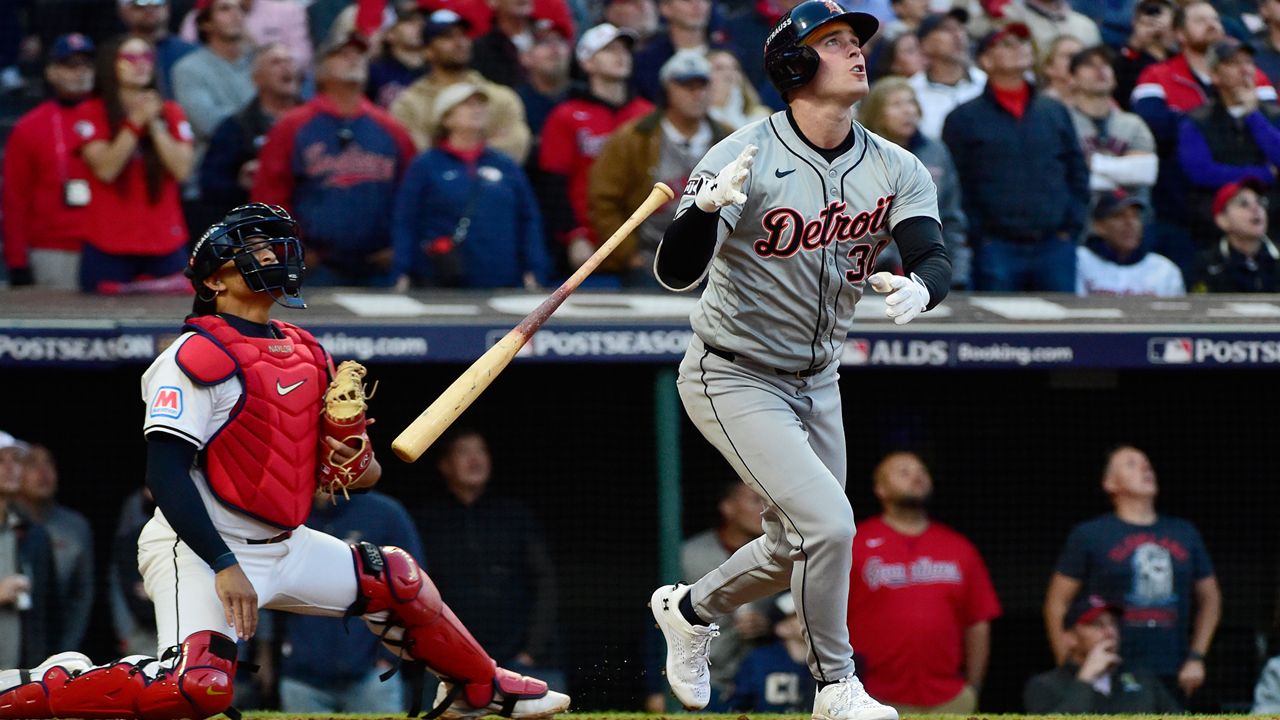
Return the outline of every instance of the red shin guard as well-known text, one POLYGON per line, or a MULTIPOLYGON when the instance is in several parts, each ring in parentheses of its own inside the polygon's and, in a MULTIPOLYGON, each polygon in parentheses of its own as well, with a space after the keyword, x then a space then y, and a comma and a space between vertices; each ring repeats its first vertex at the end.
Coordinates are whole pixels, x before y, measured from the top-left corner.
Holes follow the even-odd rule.
POLYGON ((362 542, 352 546, 355 556, 360 598, 357 614, 390 612, 393 623, 403 629, 402 642, 410 658, 421 661, 446 679, 464 685, 463 697, 472 707, 483 708, 494 700, 495 689, 501 691, 506 698, 539 697, 548 692, 545 683, 498 668, 495 662, 483 649, 448 606, 444 604, 437 589, 408 553, 397 547, 379 547, 362 542))
POLYGON ((177 665, 153 678, 148 677, 143 664, 120 662, 94 668, 73 676, 61 667, 51 668, 41 680, 28 683, 0 696, 0 718, 127 718, 141 720, 175 720, 181 718, 205 718, 225 711, 231 706, 236 660, 236 644, 224 635, 209 630, 191 634, 182 645, 177 665))

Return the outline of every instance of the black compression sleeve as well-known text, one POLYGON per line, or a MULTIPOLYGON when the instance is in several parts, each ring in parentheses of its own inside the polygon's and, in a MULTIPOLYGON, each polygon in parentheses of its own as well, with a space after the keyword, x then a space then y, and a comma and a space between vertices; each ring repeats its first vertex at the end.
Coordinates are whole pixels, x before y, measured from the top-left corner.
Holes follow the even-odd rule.
POLYGON ((671 288, 686 288, 698 280, 710 262, 716 247, 721 212, 709 213, 700 209, 695 205, 690 205, 687 210, 675 218, 665 231, 655 265, 656 274, 661 281, 671 288))
POLYGON ((214 527, 191 477, 190 469, 197 452, 196 445, 167 432, 154 431, 147 435, 147 460, 146 483, 153 495, 156 503, 179 538, 216 572, 238 563, 235 557, 214 527))
POLYGON ((933 308, 945 298, 950 287, 952 272, 951 263, 946 251, 940 223, 934 218, 919 216, 900 221, 891 232, 903 259, 903 268, 906 275, 916 274, 928 289, 930 297, 928 308, 933 308))

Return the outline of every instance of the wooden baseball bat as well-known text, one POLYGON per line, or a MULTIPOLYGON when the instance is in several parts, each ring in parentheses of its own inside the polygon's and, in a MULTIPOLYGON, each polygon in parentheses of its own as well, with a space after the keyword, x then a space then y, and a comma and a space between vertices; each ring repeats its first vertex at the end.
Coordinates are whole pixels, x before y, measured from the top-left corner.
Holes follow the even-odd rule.
POLYGON ((606 242, 554 292, 466 370, 416 419, 393 440, 392 447, 397 456, 406 462, 415 462, 472 403, 506 367, 516 354, 573 291, 600 265, 603 260, 653 212, 674 197, 672 190, 664 183, 657 183, 647 198, 606 242))

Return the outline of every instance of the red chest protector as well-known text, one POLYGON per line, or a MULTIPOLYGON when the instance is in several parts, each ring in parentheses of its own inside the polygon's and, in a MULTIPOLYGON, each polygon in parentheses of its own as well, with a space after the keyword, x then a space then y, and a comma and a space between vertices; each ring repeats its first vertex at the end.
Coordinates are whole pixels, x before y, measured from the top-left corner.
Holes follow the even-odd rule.
POLYGON ((195 331, 175 354, 180 369, 197 384, 215 385, 236 376, 241 379, 244 391, 226 423, 204 447, 204 464, 209 485, 218 501, 254 518, 289 531, 301 525, 308 515, 317 485, 316 467, 322 397, 330 378, 329 358, 311 334, 291 324, 272 321, 285 338, 271 339, 245 337, 216 315, 190 318, 186 329, 195 331))

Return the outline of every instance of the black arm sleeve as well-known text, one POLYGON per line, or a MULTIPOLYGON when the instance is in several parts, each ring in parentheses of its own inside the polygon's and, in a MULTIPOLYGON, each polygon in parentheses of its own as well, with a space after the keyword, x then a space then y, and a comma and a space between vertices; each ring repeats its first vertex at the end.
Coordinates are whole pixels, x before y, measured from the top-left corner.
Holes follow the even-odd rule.
POLYGON ((945 247, 941 226, 938 221, 928 217, 920 216, 906 219, 894 226, 892 234, 902 256, 904 273, 909 276, 913 273, 919 277, 929 291, 930 299, 928 309, 932 309, 944 299, 951 285, 952 267, 945 247))
POLYGON ((157 431, 147 435, 147 459, 146 484, 150 488, 156 503, 180 539, 185 543, 216 572, 236 564, 237 560, 213 525, 190 475, 190 469, 197 452, 196 445, 174 435, 157 431))
POLYGON ((665 231, 655 264, 656 274, 661 281, 671 288, 685 288, 696 282, 711 261, 716 247, 720 212, 709 213, 692 204, 682 213, 675 218, 665 231))

